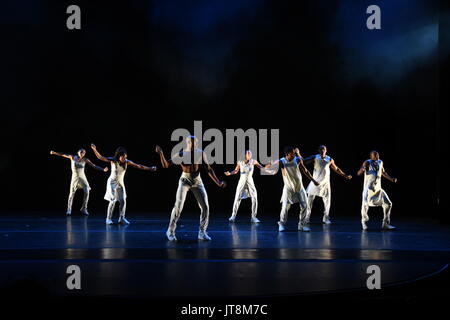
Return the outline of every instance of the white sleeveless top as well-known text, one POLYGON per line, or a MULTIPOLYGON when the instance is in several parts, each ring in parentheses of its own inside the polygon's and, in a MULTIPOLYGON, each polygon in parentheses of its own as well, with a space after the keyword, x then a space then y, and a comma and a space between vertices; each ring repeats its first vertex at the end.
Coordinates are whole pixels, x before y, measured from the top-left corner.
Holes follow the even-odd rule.
POLYGON ((126 199, 126 191, 124 182, 124 178, 127 167, 127 163, 125 166, 120 165, 119 162, 111 161, 111 173, 108 179, 107 184, 107 189, 105 194, 104 199, 108 201, 121 201, 121 199, 126 199))
POLYGON ((314 157, 314 165, 313 178, 320 184, 317 186, 311 181, 308 186, 307 191, 308 195, 312 195, 316 196, 325 197, 329 196, 330 192, 330 167, 332 158, 326 155, 323 159, 319 154, 314 157))
POLYGON ((323 159, 320 155, 315 155, 314 165, 313 178, 320 184, 326 184, 330 179, 330 171, 331 157, 327 156, 326 155, 323 159))
POLYGON ((247 179, 250 178, 252 178, 254 169, 254 159, 250 159, 246 164, 245 161, 239 161, 241 178, 243 178, 243 177, 247 179))
POLYGON ((285 158, 281 158, 280 161, 282 163, 285 170, 285 174, 283 174, 283 179, 285 188, 292 192, 299 192, 303 187, 302 178, 301 173, 298 167, 300 161, 300 157, 295 157, 293 160, 289 161, 285 158))
MULTIPOLYGON (((71 164, 72 176, 75 177, 85 177, 85 167, 86 163, 84 159, 82 159, 79 161, 75 160, 74 158, 69 159, 71 160, 71 164)), ((78 159, 79 159, 77 155, 76 157, 78 159)))
POLYGON ((118 183, 123 186, 124 184, 124 178, 127 167, 127 163, 123 166, 119 164, 119 162, 112 161, 111 164, 111 173, 109 179, 112 180, 116 181, 118 183))
POLYGON ((367 160, 368 164, 368 169, 367 167, 364 176, 364 189, 368 189, 373 191, 376 192, 380 190, 381 190, 381 181, 383 166, 383 161, 381 160, 374 161, 372 160, 367 160))

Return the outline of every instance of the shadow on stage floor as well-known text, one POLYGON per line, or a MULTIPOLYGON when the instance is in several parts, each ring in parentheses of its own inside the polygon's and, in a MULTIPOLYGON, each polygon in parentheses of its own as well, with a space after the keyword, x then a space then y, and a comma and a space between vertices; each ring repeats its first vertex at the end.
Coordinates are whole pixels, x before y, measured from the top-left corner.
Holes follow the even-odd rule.
POLYGON ((414 286, 414 282, 441 274, 450 260, 450 227, 422 221, 396 221, 397 231, 380 231, 381 221, 371 221, 367 231, 361 231, 358 219, 341 218, 329 226, 314 222, 309 233, 297 232, 294 216, 289 221, 290 230, 282 233, 277 232, 276 219, 265 219, 259 224, 250 223, 249 218, 241 215, 236 223, 229 223, 225 216, 212 218, 209 229, 212 242, 196 241, 198 222, 191 213, 184 214, 177 231, 178 243, 169 243, 165 237, 168 216, 154 214, 130 216, 131 225, 125 227, 117 225, 105 226, 104 219, 97 216, 86 217, 75 214, 69 217, 38 213, 17 215, 3 215, 0 219, 0 288, 1 292, 20 292, 20 296, 35 295, 53 297, 118 298, 198 298, 249 297, 256 298, 292 296, 359 292, 361 298, 370 291, 366 287, 368 265, 380 266, 382 288, 414 286), (68 290, 66 268, 71 265, 78 265, 81 271, 81 290, 68 290))

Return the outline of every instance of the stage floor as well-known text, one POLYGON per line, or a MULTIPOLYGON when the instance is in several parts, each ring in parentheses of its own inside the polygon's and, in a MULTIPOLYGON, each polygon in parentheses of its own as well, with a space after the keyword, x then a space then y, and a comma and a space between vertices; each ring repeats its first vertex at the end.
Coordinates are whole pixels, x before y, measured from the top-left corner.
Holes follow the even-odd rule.
POLYGON ((382 288, 418 280, 444 270, 450 260, 450 227, 429 222, 392 221, 399 228, 394 231, 380 231, 381 220, 375 216, 369 224, 369 230, 362 232, 358 218, 339 218, 330 226, 312 222, 310 233, 297 232, 297 218, 292 214, 288 223, 289 230, 280 234, 277 230, 276 218, 261 218, 262 224, 250 224, 248 216, 241 214, 235 223, 229 223, 226 216, 212 216, 208 232, 212 238, 211 242, 197 241, 198 219, 193 213, 183 213, 177 232, 178 242, 172 244, 166 240, 165 234, 169 215, 155 214, 138 215, 130 213, 131 226, 106 226, 103 217, 95 216, 85 217, 76 212, 70 217, 41 213, 0 216, 0 290, 6 292, 12 288, 23 288, 26 292, 35 291, 52 296, 78 295, 93 297, 197 297, 264 296, 291 295, 356 290, 366 290, 367 266, 378 265, 381 269, 382 288), (82 275, 82 290, 68 290, 66 286, 68 265, 79 265, 82 275))

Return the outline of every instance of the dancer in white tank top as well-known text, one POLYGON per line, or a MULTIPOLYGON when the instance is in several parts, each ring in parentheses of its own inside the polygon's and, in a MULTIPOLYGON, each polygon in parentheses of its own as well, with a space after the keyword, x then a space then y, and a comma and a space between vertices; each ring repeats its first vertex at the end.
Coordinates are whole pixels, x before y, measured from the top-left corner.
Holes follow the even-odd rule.
POLYGON ((319 154, 308 157, 304 159, 304 163, 307 164, 312 162, 314 165, 313 178, 320 184, 317 186, 310 182, 307 188, 309 210, 306 219, 306 223, 309 223, 310 216, 314 200, 316 196, 321 197, 324 205, 324 213, 322 221, 326 224, 330 224, 329 213, 330 212, 331 200, 330 168, 338 174, 348 180, 353 177, 350 175, 346 175, 341 169, 337 167, 333 159, 326 154, 327 150, 326 146, 322 145, 318 148, 319 154))
POLYGON ((258 208, 257 191, 254 182, 253 177, 254 165, 261 170, 265 169, 258 161, 252 158, 252 153, 250 150, 246 150, 244 160, 239 160, 234 170, 230 172, 229 171, 223 172, 227 176, 234 175, 240 172, 240 178, 237 186, 236 191, 231 217, 229 219, 230 222, 234 222, 242 199, 251 198, 252 205, 252 209, 251 222, 255 223, 259 223, 260 221, 257 217, 257 206, 258 208))
POLYGON ((298 148, 285 147, 284 154, 285 152, 285 157, 267 166, 269 168, 275 165, 281 166, 284 184, 282 196, 280 201, 282 204, 282 208, 280 214, 280 219, 278 223, 280 232, 285 230, 285 225, 287 221, 288 211, 291 205, 298 202, 300 207, 300 211, 298 229, 300 231, 310 231, 309 227, 306 224, 306 216, 308 212, 308 205, 307 194, 303 186, 302 177, 300 170, 317 186, 319 184, 305 167, 298 148))
POLYGON ((104 197, 109 203, 107 211, 106 224, 110 225, 113 224, 112 217, 116 202, 119 202, 119 208, 120 214, 118 222, 120 224, 129 224, 130 222, 125 218, 126 208, 126 192, 124 180, 125 175, 128 165, 141 170, 152 171, 152 172, 156 171, 156 166, 150 167, 135 163, 127 158, 127 151, 122 147, 117 148, 114 157, 105 157, 100 154, 94 144, 91 144, 91 147, 98 159, 107 162, 111 164, 111 173, 107 183, 107 189, 104 197))
POLYGON ((227 183, 218 179, 214 171, 208 162, 205 154, 203 150, 197 148, 197 140, 195 136, 188 136, 185 140, 185 148, 177 154, 173 155, 171 159, 167 160, 160 146, 156 146, 155 150, 159 155, 163 168, 167 168, 174 164, 180 165, 182 169, 182 174, 179 180, 178 185, 175 204, 172 210, 168 229, 166 235, 169 241, 178 241, 175 234, 177 222, 181 215, 187 193, 191 191, 194 195, 201 210, 200 219, 200 223, 198 235, 198 240, 211 240, 211 238, 207 233, 207 229, 209 222, 209 206, 207 193, 200 175, 200 170, 202 167, 206 169, 209 176, 219 187, 224 188, 227 183))
POLYGON ((358 172, 358 176, 364 174, 364 184, 362 196, 362 204, 361 211, 362 219, 361 221, 363 230, 367 230, 367 222, 369 219, 368 213, 369 207, 382 206, 384 214, 382 228, 386 230, 391 230, 396 229, 390 223, 390 216, 392 207, 392 203, 387 194, 381 187, 381 178, 383 177, 396 184, 397 179, 392 177, 385 171, 383 161, 379 159, 379 153, 376 151, 370 151, 370 159, 365 161, 364 162, 358 172))
POLYGON ((72 174, 69 194, 66 214, 71 216, 73 201, 75 194, 78 189, 83 189, 84 192, 83 203, 80 211, 85 215, 89 215, 87 209, 89 197, 90 189, 91 189, 85 174, 85 167, 86 163, 93 168, 97 170, 107 172, 108 168, 107 167, 103 168, 95 165, 86 157, 86 150, 82 148, 78 150, 77 155, 66 154, 54 151, 50 151, 50 154, 60 156, 71 160, 71 166, 72 174))

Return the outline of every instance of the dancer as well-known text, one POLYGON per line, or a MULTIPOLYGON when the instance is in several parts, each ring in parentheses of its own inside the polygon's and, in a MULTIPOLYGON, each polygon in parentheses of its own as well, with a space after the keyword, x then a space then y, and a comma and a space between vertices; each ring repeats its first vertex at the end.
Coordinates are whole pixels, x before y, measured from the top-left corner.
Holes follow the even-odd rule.
MULTIPOLYGON (((283 149, 284 151, 285 157, 278 160, 273 163, 269 163, 266 167, 267 168, 279 163, 281 167, 284 184, 282 196, 281 200, 282 206, 280 214, 280 220, 278 223, 280 232, 284 231, 287 220, 289 210, 291 205, 298 202, 300 206, 300 211, 298 229, 300 231, 310 231, 310 228, 306 224, 306 218, 308 211, 308 201, 306 192, 303 186, 302 177, 300 170, 317 186, 320 184, 312 177, 309 171, 305 168, 299 149, 288 146, 283 149)), ((277 170, 271 174, 275 174, 278 170, 277 170)))
POLYGON ((206 156, 203 150, 197 148, 197 140, 195 136, 188 136, 185 141, 186 143, 185 149, 178 154, 172 157, 172 159, 166 160, 165 156, 161 147, 156 146, 156 151, 159 155, 163 168, 167 168, 174 164, 179 164, 182 169, 182 174, 179 180, 175 204, 172 211, 169 226, 166 235, 169 241, 177 241, 175 233, 178 220, 181 214, 187 193, 190 189, 194 195, 198 203, 201 210, 199 231, 198 236, 198 240, 212 240, 206 232, 209 221, 209 207, 207 194, 200 175, 200 171, 201 167, 205 168, 209 176, 219 187, 224 188, 227 183, 218 179, 214 171, 207 161, 206 156))
POLYGON ((309 223, 310 216, 314 200, 316 196, 321 197, 324 205, 323 223, 330 224, 329 214, 331 203, 330 169, 330 168, 338 174, 348 180, 352 179, 352 175, 347 175, 338 167, 336 165, 333 159, 327 155, 327 148, 325 145, 321 145, 318 150, 319 154, 308 157, 303 160, 305 164, 313 162, 314 163, 313 178, 320 184, 317 186, 310 182, 306 190, 308 197, 308 203, 309 209, 304 222, 309 223))
POLYGON ((107 172, 108 168, 107 167, 103 168, 94 164, 86 157, 86 150, 82 148, 78 150, 77 155, 66 154, 54 151, 50 151, 50 154, 60 156, 71 160, 71 165, 72 175, 69 194, 67 206, 67 210, 66 215, 71 215, 72 211, 73 197, 74 199, 75 194, 78 189, 83 189, 84 195, 83 199, 83 203, 80 211, 85 215, 89 215, 87 208, 88 203, 89 199, 90 187, 85 174, 85 167, 86 163, 93 168, 97 170, 107 172))
POLYGON ((369 219, 368 213, 369 207, 382 206, 384 214, 382 229, 389 230, 395 229, 395 227, 390 224, 390 216, 392 207, 392 203, 387 194, 381 187, 381 178, 383 177, 396 184, 397 179, 392 177, 385 171, 383 161, 379 159, 379 153, 376 151, 370 151, 370 159, 365 161, 364 162, 358 172, 358 176, 364 174, 364 184, 362 196, 362 205, 361 212, 362 218, 361 222, 363 231, 367 229, 367 222, 369 219))
POLYGON ((237 165, 233 171, 227 171, 223 173, 227 176, 234 175, 240 172, 240 177, 236 191, 233 207, 232 215, 229 219, 230 222, 234 222, 236 218, 237 213, 240 203, 242 199, 251 198, 252 206, 252 211, 251 222, 255 223, 259 223, 261 221, 256 217, 257 213, 258 202, 257 197, 257 191, 254 183, 253 176, 254 166, 258 167, 262 171, 264 168, 258 161, 252 158, 252 153, 250 150, 246 150, 244 160, 238 161, 237 165))
POLYGON ((119 208, 120 214, 118 221, 119 224, 129 224, 130 222, 125 218, 126 206, 126 191, 124 182, 124 178, 128 165, 141 170, 153 171, 152 172, 156 171, 156 166, 150 167, 135 163, 127 158, 127 152, 125 148, 121 147, 117 148, 113 157, 105 157, 100 154, 94 144, 91 144, 91 147, 98 159, 111 164, 111 173, 107 183, 107 189, 104 197, 109 203, 107 211, 106 224, 109 225, 113 224, 112 217, 116 202, 118 201, 120 206, 119 208))

